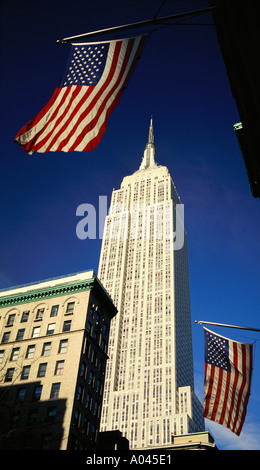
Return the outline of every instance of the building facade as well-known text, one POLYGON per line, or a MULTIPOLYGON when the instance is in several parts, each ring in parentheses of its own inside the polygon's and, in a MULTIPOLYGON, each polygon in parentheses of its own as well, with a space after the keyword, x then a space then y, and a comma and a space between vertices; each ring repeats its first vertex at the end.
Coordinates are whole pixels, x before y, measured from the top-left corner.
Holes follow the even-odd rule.
POLYGON ((118 315, 111 321, 111 327, 101 422, 101 431, 120 430, 129 441, 131 449, 156 448, 171 444, 172 436, 204 431, 203 409, 194 391, 193 362, 188 262, 187 239, 183 224, 183 208, 167 167, 156 165, 153 126, 151 120, 148 140, 139 170, 123 179, 120 189, 113 191, 109 215, 106 217, 98 273, 98 277, 111 296, 118 310, 118 315))
POLYGON ((117 311, 111 299, 92 271, 85 272, 7 290, 0 292, 0 449, 96 449, 100 421, 110 323, 117 311))

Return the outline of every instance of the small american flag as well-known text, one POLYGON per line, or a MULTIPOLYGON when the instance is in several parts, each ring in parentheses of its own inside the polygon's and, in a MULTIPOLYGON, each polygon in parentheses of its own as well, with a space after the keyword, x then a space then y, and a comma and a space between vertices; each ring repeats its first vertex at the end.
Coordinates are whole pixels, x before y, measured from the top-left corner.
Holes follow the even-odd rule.
POLYGON ((141 53, 145 40, 145 36, 107 42, 76 44, 72 44, 66 69, 60 84, 55 90, 53 96, 42 110, 18 132, 14 140, 29 154, 36 152, 62 151, 66 152, 75 151, 84 152, 91 151, 99 144, 106 129, 108 117, 117 105, 131 73, 141 53))
POLYGON ((234 341, 223 337, 214 333, 204 327, 205 345, 205 369, 204 392, 204 417, 216 422, 228 428, 237 435, 240 434, 245 418, 250 391, 252 368, 252 358, 253 348, 252 344, 247 344, 234 341))

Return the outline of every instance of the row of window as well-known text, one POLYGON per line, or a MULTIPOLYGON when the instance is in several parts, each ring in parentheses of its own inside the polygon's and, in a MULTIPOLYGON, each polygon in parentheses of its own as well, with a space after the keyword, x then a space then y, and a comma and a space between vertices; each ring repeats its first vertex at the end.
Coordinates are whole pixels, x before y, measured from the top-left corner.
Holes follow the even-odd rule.
MULTIPOLYGON (((70 314, 74 312, 75 302, 68 302, 66 308, 66 314, 70 314)), ((6 326, 12 326, 14 323, 16 315, 17 314, 13 313, 8 316, 6 326)), ((50 316, 51 317, 56 317, 58 313, 59 307, 59 305, 53 305, 51 309, 50 316)), ((22 312, 22 316, 20 322, 23 323, 28 321, 30 312, 29 310, 22 312)), ((39 308, 36 313, 35 319, 42 319, 44 314, 45 308, 39 308)))
MULTIPOLYGON (((68 339, 60 340, 60 341, 58 349, 58 353, 62 354, 67 352, 68 344, 68 339)), ((25 356, 25 359, 31 359, 34 357, 35 353, 36 345, 28 345, 25 356)), ((44 342, 42 349, 41 356, 49 356, 51 351, 51 342, 46 342, 45 344, 44 342)), ((13 361, 14 361, 18 359, 20 351, 20 347, 14 347, 11 352, 10 359, 8 360, 13 361)), ((0 363, 2 363, 4 358, 5 352, 5 350, 0 350, 0 363)))
MULTIPOLYGON (((45 334, 46 335, 51 335, 55 333, 55 328, 56 324, 54 323, 50 323, 47 327, 45 334)), ((69 332, 71 328, 72 320, 65 320, 63 324, 62 332, 69 332)), ((25 329, 26 328, 20 328, 22 329, 18 329, 15 341, 20 341, 24 339, 25 329)), ((31 338, 34 338, 39 337, 40 333, 41 326, 37 326, 33 328, 31 338)), ((1 343, 8 343, 10 339, 11 331, 6 331, 3 335, 1 343)))
MULTIPOLYGON (((61 361, 56 361, 55 369, 54 371, 54 375, 61 375, 63 374, 64 366, 64 360, 59 360, 61 361)), ((31 365, 27 365, 22 368, 20 380, 28 380, 30 375, 31 365)), ((14 378, 15 368, 16 367, 12 367, 7 369, 5 377, 5 382, 12 382, 14 378)), ((39 378, 45 377, 47 369, 47 363, 40 363, 38 369, 37 377, 41 377, 39 378)))

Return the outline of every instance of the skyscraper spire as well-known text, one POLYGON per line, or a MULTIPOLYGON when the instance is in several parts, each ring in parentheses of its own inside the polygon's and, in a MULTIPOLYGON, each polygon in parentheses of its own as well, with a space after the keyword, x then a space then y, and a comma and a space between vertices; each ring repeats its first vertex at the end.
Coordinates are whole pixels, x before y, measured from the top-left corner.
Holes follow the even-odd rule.
POLYGON ((150 143, 154 144, 154 138, 153 127, 153 123, 152 114, 151 117, 149 129, 148 143, 150 143))
POLYGON ((156 162, 155 161, 155 150, 154 139, 153 124, 153 120, 151 115, 151 117, 149 129, 148 141, 145 148, 143 157, 139 170, 141 170, 157 166, 156 162))

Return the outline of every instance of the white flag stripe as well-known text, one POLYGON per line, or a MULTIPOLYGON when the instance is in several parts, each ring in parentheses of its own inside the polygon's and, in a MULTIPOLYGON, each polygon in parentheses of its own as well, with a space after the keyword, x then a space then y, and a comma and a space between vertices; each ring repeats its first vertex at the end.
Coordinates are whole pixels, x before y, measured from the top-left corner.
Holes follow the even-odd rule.
MULTIPOLYGON (((61 91, 48 112, 46 116, 45 114, 42 119, 38 122, 36 126, 32 128, 32 129, 21 136, 22 140, 23 144, 32 139, 39 131, 39 129, 43 128, 46 122, 59 106, 59 105, 62 100, 63 96, 67 91, 67 87, 65 87, 60 89, 61 91)), ((110 70, 113 54, 115 47, 115 42, 110 44, 109 49, 107 60, 109 67, 105 67, 103 75, 104 80, 106 80, 110 70)), ((78 87, 75 85, 70 87, 69 93, 66 98, 65 102, 62 106, 58 116, 60 116, 62 112, 65 108, 70 99, 71 94, 78 87)), ((39 141, 40 143, 43 139, 54 126, 57 119, 57 116, 47 127, 39 141)), ((100 81, 94 88, 96 95, 100 89, 103 85, 103 81, 100 81)), ((81 90, 83 95, 86 91, 86 86, 81 90)), ((45 150, 41 149, 42 153, 45 150)))
POLYGON ((205 332, 205 371, 204 394, 204 416, 227 427, 233 432, 239 435, 243 425, 246 414, 251 382, 252 364, 252 344, 242 343, 230 340, 214 333, 204 328, 205 332))
MULTIPOLYGON (((98 125, 87 134, 89 135, 88 140, 92 140, 98 135, 98 131, 105 121, 107 112, 114 101, 114 97, 112 95, 108 101, 103 111, 100 116, 98 121, 98 125)), ((113 93, 114 96, 116 96, 120 90, 127 76, 132 65, 132 62, 139 46, 139 42, 135 43, 135 47, 133 47, 127 67, 116 89, 113 93)), ((76 151, 81 151, 85 148, 85 144, 83 140, 75 150, 76 151)), ((125 54, 125 51, 121 51, 120 56, 120 69, 121 69, 125 54)), ((117 73, 112 85, 107 88, 107 96, 112 87, 112 86, 116 81, 119 75, 119 73, 117 73)), ((118 72, 119 72, 119 68, 117 68, 118 72)), ((102 99, 99 100, 102 101, 102 99)))
MULTIPOLYGON (((103 102, 106 98, 114 86, 120 74, 123 60, 124 60, 126 47, 122 47, 119 55, 118 60, 113 77, 108 86, 104 90, 102 96, 101 94, 92 111, 88 114, 87 119, 84 120, 84 127, 83 122, 79 130, 79 134, 85 129, 96 115, 96 109, 99 109, 103 102)), ((90 141, 98 135, 100 127, 100 119, 102 123, 105 121, 107 108, 107 103, 104 109, 99 118, 97 123, 94 128, 88 132, 87 140, 90 141)), ((68 143, 63 150, 66 151, 73 145, 76 140, 75 137, 78 138, 74 134, 68 143)), ((84 138, 75 149, 75 151, 82 151, 86 145, 84 138)), ((108 56, 108 61, 110 62, 109 71, 112 65, 112 59, 114 52, 109 49, 108 56)), ((88 100, 87 105, 91 105, 92 102, 96 95, 91 95, 88 100)), ((110 101, 114 101, 113 97, 110 101)), ((84 105, 84 108, 88 107, 84 105)))
POLYGON ((81 89, 80 93, 73 99, 72 98, 74 92, 78 87, 74 85, 70 87, 69 95, 68 93, 67 97, 62 106, 59 107, 54 103, 52 108, 52 112, 55 112, 58 107, 58 112, 56 116, 46 127, 41 135, 37 141, 37 145, 40 145, 43 141, 48 135, 50 133, 49 139, 42 143, 42 147, 40 147, 38 151, 44 151, 48 147, 50 143, 55 137, 58 133, 60 129, 64 124, 64 121, 68 119, 71 115, 71 114, 75 107, 83 97, 85 93, 85 91, 81 89), (66 109, 70 104, 70 108, 68 111, 63 117, 58 125, 57 123, 58 121, 63 114, 66 109))
MULTIPOLYGON (((59 137, 58 141, 50 148, 50 151, 56 151, 61 141, 63 140, 64 136, 68 135, 75 125, 75 123, 80 117, 82 113, 82 108, 85 110, 95 99, 103 85, 103 81, 100 81, 92 90, 91 94, 87 98, 86 102, 83 101, 80 108, 78 110, 76 114, 71 121, 71 115, 75 108, 69 110, 68 114, 64 116, 64 119, 61 126, 58 126, 60 130, 66 119, 67 122, 67 126, 63 133, 59 137)), ((108 55, 107 60, 107 64, 104 71, 103 76, 104 82, 108 77, 110 71, 115 48, 115 43, 111 43, 109 47, 108 55)), ((73 145, 75 141, 78 136, 78 132, 76 130, 75 133, 72 137, 69 143, 64 148, 64 152, 73 145)), ((92 110, 86 117, 84 122, 87 127, 92 120, 94 115, 92 110)), ((86 93, 86 87, 82 87, 80 95, 75 106, 86 93)), ((104 99, 104 95, 108 92, 106 87, 99 100, 101 103, 104 99)), ((48 147, 49 143, 40 148, 39 152, 44 152, 48 147)), ((114 83, 115 75, 112 80, 112 84, 110 82, 110 87, 114 83)), ((119 72, 116 67, 117 72, 116 77, 119 72)), ((78 86, 74 86, 75 89, 78 86)), ((98 101, 96 105, 98 107, 98 101)))
MULTIPOLYGON (((48 120, 52 113, 53 105, 48 111, 46 115, 45 113, 39 122, 38 122, 36 126, 32 127, 30 130, 19 136, 19 140, 21 140, 21 145, 25 144, 29 141, 32 140, 39 131, 39 128, 42 128, 47 120, 48 120)), ((62 100, 63 96, 66 92, 67 90, 66 88, 62 88, 58 96, 55 101, 55 109, 57 106, 62 100)))
POLYGON ((134 66, 141 53, 146 37, 146 36, 124 39, 106 42, 95 46, 91 43, 87 43, 77 46, 72 46, 64 75, 59 85, 55 90, 51 98, 42 110, 17 133, 15 141, 20 144, 27 153, 31 154, 35 151, 42 153, 50 151, 81 151, 88 152, 99 144, 106 129, 107 120, 119 101, 123 90, 134 66))

